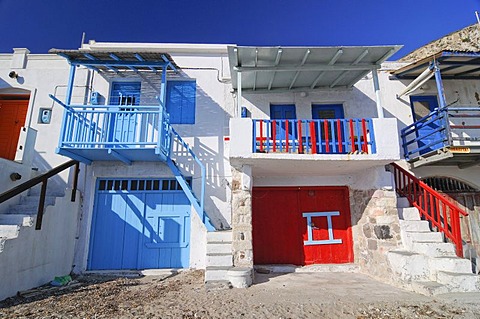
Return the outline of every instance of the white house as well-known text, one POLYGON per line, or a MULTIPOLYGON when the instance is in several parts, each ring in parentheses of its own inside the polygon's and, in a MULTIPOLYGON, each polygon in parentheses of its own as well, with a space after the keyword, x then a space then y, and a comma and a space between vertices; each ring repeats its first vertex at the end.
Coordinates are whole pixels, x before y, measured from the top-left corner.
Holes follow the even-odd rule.
MULTIPOLYGON (((421 183, 414 182, 408 174, 424 177, 453 177, 476 190, 480 184, 473 165, 476 157, 448 163, 462 166, 439 169, 429 165, 437 149, 423 149, 411 155, 407 145, 421 147, 424 141, 403 139, 413 121, 410 103, 416 104, 415 96, 434 96, 436 86, 427 81, 417 88, 409 86, 418 68, 385 61, 401 47, 397 46, 331 47, 247 47, 232 45, 105 43, 90 42, 77 50, 51 50, 49 54, 31 54, 25 49, 14 49, 14 53, 0 55, 0 129, 4 138, 0 144, 2 192, 65 163, 66 169, 50 178, 46 186, 46 209, 37 210, 43 184, 20 196, 0 194, 0 236, 4 245, 0 258, 3 298, 69 272, 163 268, 206 268, 206 281, 230 279, 232 275, 253 276, 252 268, 286 264, 302 267, 336 264, 371 274, 386 281, 427 293, 438 293, 446 289, 464 291, 478 289, 469 260, 461 259, 463 248, 453 217, 429 219, 433 227, 446 233, 431 233, 428 221, 420 221, 418 210, 404 207, 416 204, 423 215, 428 216, 428 204, 418 205, 419 194, 427 194, 421 183), (449 284, 452 271, 462 275, 468 284, 449 284), (425 290, 428 282, 440 286, 435 292, 425 290), (397 201, 395 189, 410 199, 397 201), (411 96, 397 97, 407 87, 411 96), (75 161, 81 162, 79 172, 75 168, 75 161), (394 170, 390 163, 400 163, 394 170), (16 270, 15 263, 25 265, 16 270), (26 254, 33 258, 20 260, 26 254), (400 174, 400 166, 408 170, 400 174)), ((459 92, 462 103, 471 105, 475 81, 445 81, 446 93, 459 92)), ((456 156, 467 145, 441 145, 456 156)), ((449 215, 461 211, 443 207, 437 210, 449 215)), ((469 146, 471 156, 475 140, 469 140, 469 146)))

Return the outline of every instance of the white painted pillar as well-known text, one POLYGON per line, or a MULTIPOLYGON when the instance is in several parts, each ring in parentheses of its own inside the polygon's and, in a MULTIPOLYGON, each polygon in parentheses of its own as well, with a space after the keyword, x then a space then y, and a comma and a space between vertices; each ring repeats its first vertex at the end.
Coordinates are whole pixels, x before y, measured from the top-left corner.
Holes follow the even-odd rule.
POLYGON ((234 115, 234 117, 240 117, 241 112, 242 100, 242 73, 239 71, 237 71, 237 107, 236 112, 234 115))
POLYGON ((373 70, 372 71, 372 75, 375 93, 376 98, 377 114, 378 118, 384 118, 383 105, 382 107, 381 99, 379 82, 377 70, 375 69, 373 70))
POLYGON ((247 191, 251 192, 253 186, 252 173, 252 167, 249 165, 243 165, 241 171, 241 190, 247 191))

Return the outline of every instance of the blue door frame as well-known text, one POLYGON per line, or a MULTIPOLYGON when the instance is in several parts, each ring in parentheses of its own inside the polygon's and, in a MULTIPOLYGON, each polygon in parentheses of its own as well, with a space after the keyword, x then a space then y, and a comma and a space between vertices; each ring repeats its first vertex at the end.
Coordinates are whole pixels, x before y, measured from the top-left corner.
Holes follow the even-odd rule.
MULTIPOLYGON (((133 111, 135 110, 134 106, 138 106, 140 103, 141 82, 112 82, 110 98, 110 105, 118 105, 117 111, 133 111)), ((137 125, 138 125, 136 114, 122 113, 120 114, 115 114, 111 117, 110 132, 109 131, 110 140, 114 142, 123 142, 128 143, 135 142, 137 125)))
MULTIPOLYGON (((312 104, 312 119, 316 120, 329 119, 344 119, 344 110, 342 104, 312 104)), ((323 129, 323 125, 319 124, 321 125, 316 125, 316 131, 317 137, 317 144, 318 153, 326 153, 326 144, 325 133, 323 129), (319 127, 321 132, 320 137, 318 133, 319 127)), ((336 149, 334 146, 334 140, 333 135, 338 136, 344 135, 343 141, 344 140, 346 144, 345 135, 344 123, 343 122, 340 124, 341 132, 335 132, 337 130, 336 126, 331 123, 328 127, 329 141, 329 145, 332 149, 336 149), (336 134, 332 134, 332 129, 335 133, 336 134)), ((342 153, 347 153, 348 148, 345 143, 342 153)), ((339 151, 335 151, 336 153, 340 153, 339 151)))
MULTIPOLYGON (((427 122, 419 124, 416 131, 417 137, 419 139, 417 143, 420 150, 419 153, 421 155, 438 149, 443 146, 443 137, 442 133, 438 131, 442 124, 440 120, 433 119, 427 122)), ((410 102, 413 118, 415 122, 435 111, 438 107, 438 101, 437 96, 410 96, 410 102)))
MULTIPOLYGON (((279 104, 277 105, 270 105, 270 118, 273 120, 292 120, 296 119, 296 109, 295 105, 289 104, 279 104)), ((277 140, 286 140, 286 128, 285 121, 281 123, 276 123, 276 128, 277 140)), ((288 129, 289 139, 291 142, 294 138, 294 125, 289 125, 288 129)))

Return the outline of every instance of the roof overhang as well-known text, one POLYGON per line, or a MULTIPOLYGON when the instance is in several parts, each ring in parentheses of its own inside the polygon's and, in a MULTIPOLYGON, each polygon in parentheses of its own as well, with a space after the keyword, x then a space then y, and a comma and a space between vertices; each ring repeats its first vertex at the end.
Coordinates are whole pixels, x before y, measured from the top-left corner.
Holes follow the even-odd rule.
POLYGON ((83 49, 75 50, 68 50, 50 49, 49 53, 57 54, 65 58, 73 65, 81 65, 99 72, 112 72, 119 73, 127 71, 142 72, 146 71, 159 72, 163 70, 169 70, 176 71, 178 67, 169 54, 164 52, 142 51, 123 51, 87 50, 83 49))
POLYGON ((392 72, 395 76, 401 79, 415 79, 427 68, 433 63, 436 62, 441 71, 442 79, 471 79, 476 80, 480 79, 480 52, 469 52, 451 51, 445 50, 447 51, 441 51, 437 53, 413 63, 392 72))
POLYGON ((272 91, 303 91, 324 88, 347 88, 351 87, 371 71, 380 68, 381 63, 397 52, 402 46, 364 46, 330 47, 263 47, 229 46, 228 52, 231 71, 233 88, 238 89, 237 74, 242 73, 241 83, 242 91, 249 93, 272 91))

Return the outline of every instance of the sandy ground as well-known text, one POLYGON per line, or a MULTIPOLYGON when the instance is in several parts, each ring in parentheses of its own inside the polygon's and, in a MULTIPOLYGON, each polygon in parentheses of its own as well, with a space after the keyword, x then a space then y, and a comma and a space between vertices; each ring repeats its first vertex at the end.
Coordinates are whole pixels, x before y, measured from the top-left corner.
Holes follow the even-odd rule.
POLYGON ((364 275, 351 273, 302 273, 280 274, 256 274, 256 284, 247 289, 229 289, 221 286, 203 285, 203 271, 186 271, 166 279, 160 276, 148 276, 141 278, 123 278, 93 275, 76 278, 78 283, 62 289, 40 289, 20 297, 10 298, 0 303, 0 318, 286 318, 480 318, 480 294, 454 294, 435 297, 427 297, 407 292, 379 282, 364 275))

